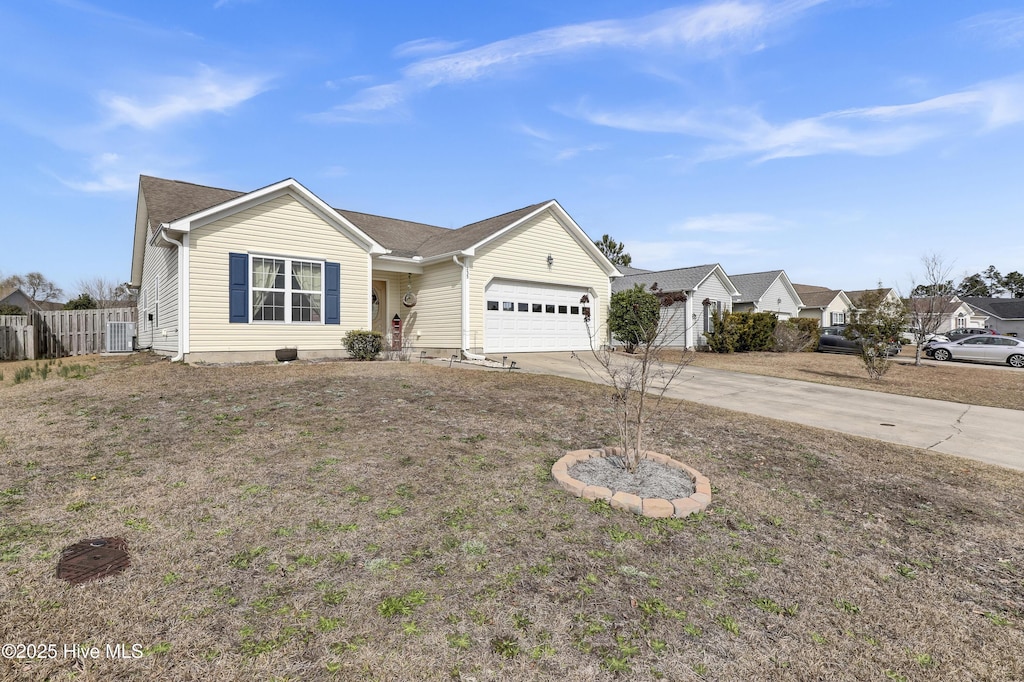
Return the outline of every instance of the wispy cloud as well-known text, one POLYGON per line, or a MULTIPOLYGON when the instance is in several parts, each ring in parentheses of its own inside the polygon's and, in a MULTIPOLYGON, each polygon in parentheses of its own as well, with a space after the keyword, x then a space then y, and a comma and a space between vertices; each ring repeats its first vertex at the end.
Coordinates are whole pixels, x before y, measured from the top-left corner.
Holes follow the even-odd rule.
POLYGON ((755 256, 762 259, 773 254, 760 247, 744 241, 662 240, 658 241, 628 241, 627 248, 636 266, 654 270, 689 266, 712 262, 737 259, 746 256, 755 256))
POLYGON ((757 161, 831 153, 844 153, 871 156, 893 155, 912 149, 927 141, 956 134, 979 134, 1024 121, 1024 77, 1016 77, 982 83, 961 91, 908 104, 850 108, 778 124, 770 123, 757 112, 749 109, 669 111, 637 111, 623 112, 591 111, 565 112, 597 125, 640 132, 673 133, 707 140, 713 143, 702 152, 703 159, 751 156, 757 161))
POLYGON ((961 29, 989 45, 1002 48, 1014 48, 1024 44, 1024 13, 1003 11, 996 11, 977 15, 960 22, 961 29))
POLYGON ((743 233, 777 231, 792 226, 792 223, 762 213, 721 213, 689 218, 679 225, 670 229, 675 232, 743 233))
POLYGON ((572 159, 583 153, 594 152, 603 150, 604 146, 594 144, 576 147, 566 148, 558 152, 555 156, 555 161, 564 161, 572 159))
POLYGON ((464 45, 465 41, 455 42, 432 38, 425 38, 410 41, 401 44, 392 49, 392 56, 396 58, 417 57, 425 55, 435 55, 453 51, 464 45))
POLYGON ((110 127, 127 126, 142 129, 153 129, 176 120, 208 112, 224 112, 254 97, 267 89, 269 80, 266 76, 237 76, 203 66, 195 76, 162 78, 157 81, 157 94, 145 100, 139 97, 112 93, 103 93, 99 99, 108 112, 106 124, 110 127))
POLYGON ((89 193, 101 193, 134 191, 137 187, 138 179, 136 170, 118 154, 110 152, 95 155, 89 162, 94 178, 87 180, 72 180, 53 174, 62 184, 74 190, 89 193))
MULTIPOLYGON (((532 66, 554 58, 602 50, 683 50, 698 58, 708 58, 734 51, 752 51, 762 48, 765 34, 772 28, 789 20, 808 8, 826 0, 794 0, 776 3, 757 1, 726 0, 702 5, 672 8, 631 20, 603 20, 563 26, 512 37, 460 52, 422 59, 405 67, 399 80, 362 91, 349 102, 313 117, 325 121, 347 121, 368 120, 367 114, 396 106, 413 94, 441 86, 471 81, 532 66)), ((429 40, 413 48, 437 45, 429 40)), ((410 42, 398 47, 406 55, 410 42)))

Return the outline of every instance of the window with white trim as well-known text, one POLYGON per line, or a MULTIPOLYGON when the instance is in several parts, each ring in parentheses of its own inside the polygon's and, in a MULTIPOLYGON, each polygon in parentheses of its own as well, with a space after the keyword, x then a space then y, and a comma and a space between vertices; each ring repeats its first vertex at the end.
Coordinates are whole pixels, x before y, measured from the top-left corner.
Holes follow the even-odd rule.
POLYGON ((295 322, 322 323, 323 281, 323 262, 297 259, 252 256, 250 268, 252 322, 295 322))
POLYGON ((830 312, 830 326, 842 325, 846 324, 846 312, 830 312))

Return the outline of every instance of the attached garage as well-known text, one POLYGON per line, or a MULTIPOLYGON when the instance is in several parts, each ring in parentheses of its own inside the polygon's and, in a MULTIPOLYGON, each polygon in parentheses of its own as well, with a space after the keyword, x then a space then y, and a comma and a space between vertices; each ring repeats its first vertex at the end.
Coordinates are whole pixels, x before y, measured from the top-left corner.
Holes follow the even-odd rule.
POLYGON ((507 280, 493 280, 485 288, 485 334, 484 353, 588 350, 592 345, 584 317, 595 309, 595 297, 586 288, 507 280), (589 301, 582 304, 581 297, 588 295, 589 301))

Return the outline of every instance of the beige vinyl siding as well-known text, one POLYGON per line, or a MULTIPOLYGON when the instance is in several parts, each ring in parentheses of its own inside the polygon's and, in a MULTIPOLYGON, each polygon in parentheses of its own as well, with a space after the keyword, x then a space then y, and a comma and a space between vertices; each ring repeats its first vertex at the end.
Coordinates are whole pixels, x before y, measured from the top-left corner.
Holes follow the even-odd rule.
POLYGON ((370 258, 365 250, 290 195, 285 194, 193 230, 190 234, 189 329, 191 353, 226 351, 261 351, 284 347, 297 347, 300 351, 341 349, 341 337, 350 329, 369 329, 369 286, 370 258), (229 253, 246 253, 336 262, 340 263, 341 282, 340 325, 309 323, 229 323, 229 253))
MULTIPOLYGON (((411 309, 403 307, 404 332, 412 348, 461 349, 461 267, 449 261, 425 267, 422 274, 412 276, 412 290, 417 296, 417 305, 411 309)), ((406 292, 408 279, 402 283, 398 298, 406 292)))
POLYGON ((594 329, 600 330, 595 341, 599 346, 606 343, 607 331, 604 326, 610 297, 610 280, 601 268, 554 216, 550 211, 545 211, 478 250, 478 255, 471 259, 469 308, 470 312, 470 348, 480 353, 484 345, 485 286, 493 279, 505 279, 546 284, 570 285, 592 289, 592 309, 594 329), (553 264, 549 267, 546 260, 549 253, 553 258, 553 264))
POLYGON ((157 351, 176 354, 179 350, 178 345, 179 332, 178 247, 161 240, 154 246, 147 239, 143 264, 142 283, 138 300, 139 305, 137 334, 139 347, 151 347, 157 351), (152 322, 148 317, 151 313, 154 317, 152 322))

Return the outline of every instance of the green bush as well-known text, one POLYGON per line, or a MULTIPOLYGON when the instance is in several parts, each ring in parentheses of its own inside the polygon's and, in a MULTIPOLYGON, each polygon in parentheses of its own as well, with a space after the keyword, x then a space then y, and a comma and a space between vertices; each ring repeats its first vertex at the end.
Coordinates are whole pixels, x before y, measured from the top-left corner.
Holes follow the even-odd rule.
POLYGON ((78 297, 67 302, 64 306, 64 310, 80 310, 97 309, 99 306, 97 302, 87 293, 81 293, 78 297))
POLYGON ((626 352, 633 353, 638 346, 653 342, 658 330, 661 304, 657 296, 645 290, 642 285, 637 284, 631 289, 627 289, 613 294, 610 301, 609 322, 609 329, 614 339, 624 344, 626 352))
POLYGON ((776 314, 771 312, 750 313, 748 312, 730 313, 730 320, 736 327, 736 341, 735 350, 740 352, 771 351, 774 347, 774 332, 778 319, 776 314))
POLYGON ((1 305, 0 306, 0 315, 25 315, 24 311, 18 306, 13 304, 6 303, 1 305))
POLYGON ((380 354, 383 349, 383 336, 380 332, 361 330, 352 330, 347 333, 342 342, 344 347, 352 357, 358 360, 373 360, 380 354))
POLYGON ((717 311, 712 313, 712 331, 705 333, 709 350, 718 353, 731 353, 737 349, 737 343, 738 331, 730 313, 717 311))

